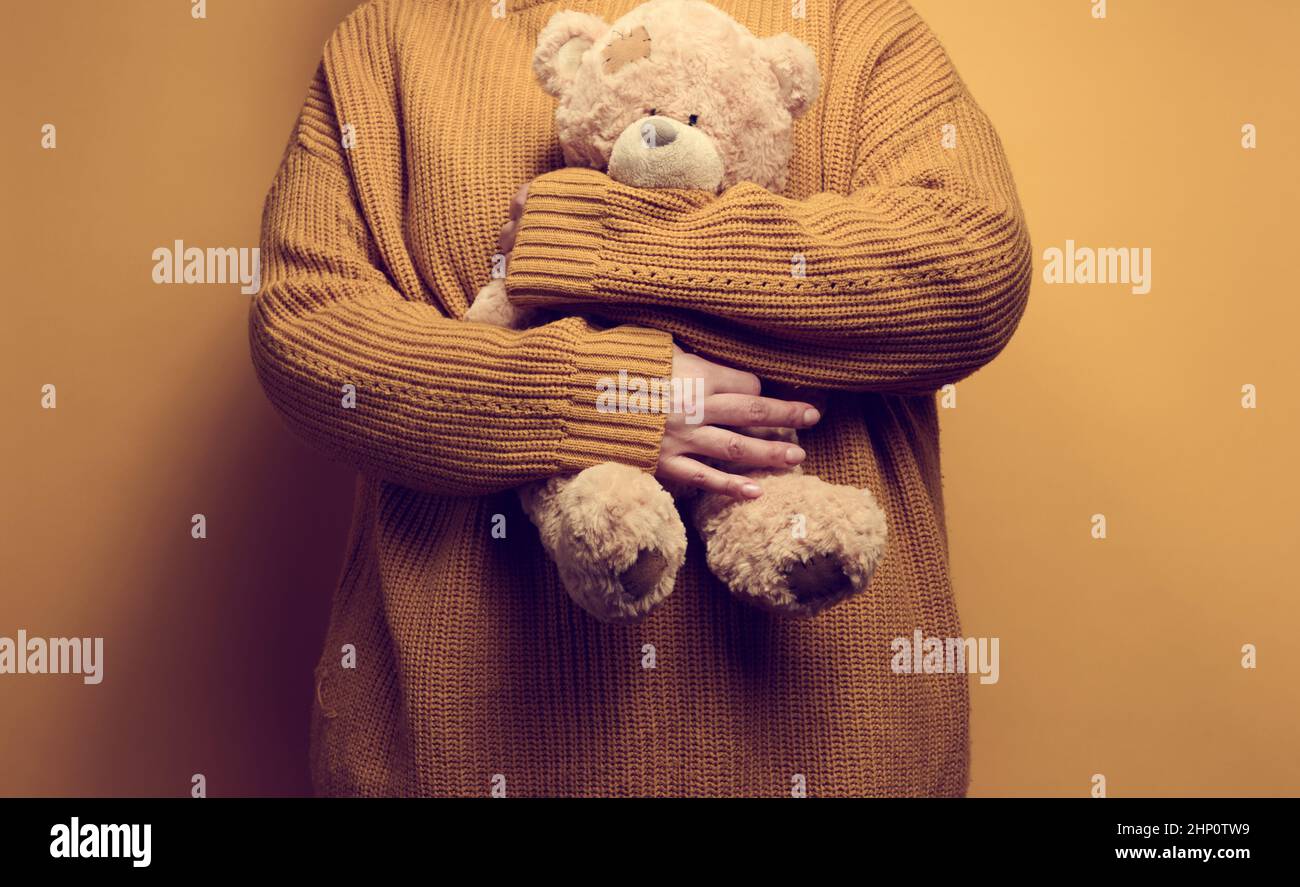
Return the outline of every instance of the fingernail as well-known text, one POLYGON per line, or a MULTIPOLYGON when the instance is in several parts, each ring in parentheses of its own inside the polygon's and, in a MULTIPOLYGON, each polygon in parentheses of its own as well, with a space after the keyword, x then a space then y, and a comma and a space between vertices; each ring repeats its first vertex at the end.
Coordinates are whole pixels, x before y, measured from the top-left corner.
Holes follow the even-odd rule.
POLYGON ((761 490, 760 486, 754 483, 746 483, 741 488, 743 493, 747 496, 752 498, 761 495, 761 490))
POLYGON ((790 447, 786 453, 786 461, 790 464, 795 464, 801 462, 805 457, 805 451, 798 447, 790 447))
POLYGON ((814 424, 820 420, 820 413, 815 409, 806 409, 803 415, 803 422, 808 425, 814 424))

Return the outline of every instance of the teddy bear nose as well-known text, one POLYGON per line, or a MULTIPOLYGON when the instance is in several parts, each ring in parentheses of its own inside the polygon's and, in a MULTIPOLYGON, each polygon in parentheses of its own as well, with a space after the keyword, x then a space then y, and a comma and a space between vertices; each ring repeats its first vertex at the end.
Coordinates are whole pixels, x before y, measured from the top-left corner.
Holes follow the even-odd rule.
POLYGON ((670 144, 676 140, 677 134, 676 128, 671 121, 661 117, 650 117, 643 121, 641 127, 641 136, 647 148, 652 148, 664 146, 670 144))

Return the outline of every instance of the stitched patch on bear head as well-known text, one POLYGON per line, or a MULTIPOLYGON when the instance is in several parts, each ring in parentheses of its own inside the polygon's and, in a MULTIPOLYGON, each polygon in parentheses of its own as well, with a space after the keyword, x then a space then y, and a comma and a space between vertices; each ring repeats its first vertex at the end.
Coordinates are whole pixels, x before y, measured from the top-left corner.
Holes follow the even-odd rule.
POLYGON ((640 25, 627 35, 619 35, 610 43, 603 56, 603 69, 605 74, 612 74, 631 62, 651 56, 651 40, 645 25, 640 25))

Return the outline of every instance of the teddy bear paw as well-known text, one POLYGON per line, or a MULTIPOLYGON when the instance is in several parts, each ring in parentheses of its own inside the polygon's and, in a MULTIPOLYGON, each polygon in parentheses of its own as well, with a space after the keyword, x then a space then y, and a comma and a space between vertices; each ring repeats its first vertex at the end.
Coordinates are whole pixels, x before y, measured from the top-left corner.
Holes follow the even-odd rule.
POLYGON ((740 599, 770 611, 791 616, 811 616, 864 590, 884 553, 886 541, 886 517, 869 491, 829 483, 810 475, 791 473, 759 477, 764 493, 759 499, 742 501, 713 499, 698 509, 694 518, 707 547, 707 562, 712 572, 740 599))
POLYGON ((482 323, 512 329, 524 329, 531 325, 537 313, 532 309, 521 308, 514 305, 508 299, 506 284, 504 278, 495 278, 481 288, 468 308, 464 317, 467 322, 482 323))
POLYGON ((678 572, 685 559, 686 541, 685 529, 672 498, 652 476, 627 465, 604 463, 589 468, 568 479, 555 499, 556 528, 551 537, 552 554, 567 592, 577 604, 600 621, 624 623, 640 620, 672 593, 678 572))
POLYGON ((853 582, 839 558, 828 554, 814 554, 806 561, 794 562, 785 567, 786 585, 796 601, 803 605, 814 606, 824 600, 842 600, 853 593, 853 582))

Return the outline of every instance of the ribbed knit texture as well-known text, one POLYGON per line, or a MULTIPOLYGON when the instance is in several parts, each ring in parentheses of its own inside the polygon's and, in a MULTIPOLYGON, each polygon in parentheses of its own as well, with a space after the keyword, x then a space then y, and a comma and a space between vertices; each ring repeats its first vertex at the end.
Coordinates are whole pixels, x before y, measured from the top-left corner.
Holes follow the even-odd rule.
POLYGON ((486 794, 503 779, 507 795, 787 795, 802 776, 811 795, 956 795, 966 790, 968 768, 966 675, 895 675, 890 669, 893 637, 960 637, 947 566, 934 389, 973 372, 1005 346, 1024 308, 1031 266, 1028 238, 1000 143, 931 34, 902 0, 811 0, 804 19, 791 19, 785 0, 717 3, 760 36, 787 30, 814 47, 823 75, 823 96, 799 125, 790 185, 783 196, 744 183, 721 195, 628 189, 591 170, 561 170, 549 99, 533 81, 529 62, 539 29, 561 7, 592 12, 612 21, 636 3, 515 0, 500 20, 486 1, 414 0, 366 4, 331 37, 265 209, 262 287, 249 317, 253 359, 269 397, 297 433, 360 470, 354 525, 318 671, 311 751, 316 789, 325 794, 486 794), (810 470, 831 481, 871 488, 889 516, 890 548, 867 593, 810 621, 782 621, 734 602, 706 571, 697 539, 671 599, 640 626, 601 626, 570 603, 510 489, 522 482, 612 459, 653 470, 664 419, 597 411, 598 378, 669 375, 672 338, 683 346, 778 381, 835 390, 822 424, 801 436, 810 470), (551 169, 532 188, 507 282, 516 301, 600 317, 599 324, 571 316, 522 333, 460 322, 472 294, 486 281, 497 234, 517 185, 551 169), (356 645, 357 668, 341 668, 342 645, 356 645), (955 126, 956 147, 943 147, 944 124, 955 126), (807 273, 790 273, 797 254, 807 273))

